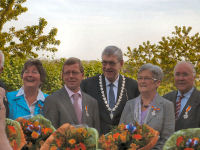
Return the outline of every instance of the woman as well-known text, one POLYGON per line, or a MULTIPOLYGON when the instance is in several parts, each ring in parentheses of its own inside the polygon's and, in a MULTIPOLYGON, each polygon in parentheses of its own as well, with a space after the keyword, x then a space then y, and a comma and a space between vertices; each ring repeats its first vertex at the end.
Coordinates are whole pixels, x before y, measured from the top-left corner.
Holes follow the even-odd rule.
POLYGON ((18 118, 19 117, 28 117, 42 113, 42 109, 44 102, 46 96, 47 98, 47 94, 44 94, 40 89, 41 84, 45 81, 46 73, 43 67, 41 62, 37 59, 29 59, 24 65, 23 69, 21 73, 21 77, 23 81, 23 85, 19 90, 10 92, 7 93, 7 97, 9 106, 9 118, 14 119, 18 118))
POLYGON ((128 101, 125 106, 120 120, 120 123, 128 124, 129 123, 135 123, 136 120, 139 124, 146 124, 150 126, 156 130, 160 132, 160 137, 157 143, 154 147, 153 149, 162 149, 163 145, 170 135, 174 132, 175 126, 174 108, 173 104, 169 101, 160 96, 157 92, 157 88, 158 88, 161 82, 163 75, 162 69, 160 67, 150 64, 144 64, 139 70, 137 77, 140 94, 137 98, 128 101))
POLYGON ((10 147, 9 140, 8 141, 7 136, 5 130, 6 125, 5 118, 5 112, 6 114, 5 109, 3 102, 3 100, 5 96, 5 91, 4 89, 0 87, 0 149, 3 150, 12 150, 11 145, 10 147))

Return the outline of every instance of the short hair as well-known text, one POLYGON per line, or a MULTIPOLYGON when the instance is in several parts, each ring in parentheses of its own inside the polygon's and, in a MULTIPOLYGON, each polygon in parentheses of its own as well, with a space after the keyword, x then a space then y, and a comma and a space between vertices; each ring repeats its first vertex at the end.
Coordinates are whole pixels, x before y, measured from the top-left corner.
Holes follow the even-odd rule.
POLYGON ((121 49, 115 46, 108 46, 103 50, 102 55, 102 59, 104 55, 108 55, 108 56, 112 55, 117 56, 118 61, 124 60, 123 59, 123 54, 121 49))
POLYGON ((27 68, 31 66, 35 66, 37 69, 40 75, 40 79, 42 83, 45 82, 46 76, 46 72, 43 66, 41 61, 37 59, 30 59, 26 61, 23 67, 21 74, 21 78, 22 78, 24 73, 27 68))
POLYGON ((175 74, 175 70, 178 65, 182 64, 186 64, 190 66, 192 70, 192 71, 194 78, 196 75, 196 71, 194 66, 191 62, 187 61, 181 61, 177 62, 177 63, 174 68, 174 72, 175 74))
POLYGON ((66 65, 70 65, 79 64, 79 68, 81 73, 84 73, 84 68, 80 59, 73 57, 71 57, 69 58, 65 61, 63 65, 62 72, 64 71, 64 66, 66 65))
POLYGON ((1 67, 3 67, 4 66, 4 62, 5 58, 4 59, 4 54, 0 49, 1 62, 1 67))
POLYGON ((162 70, 159 66, 151 64, 152 63, 148 63, 143 65, 142 65, 139 70, 138 73, 138 74, 145 70, 149 70, 151 72, 154 79, 162 81, 164 75, 162 70))

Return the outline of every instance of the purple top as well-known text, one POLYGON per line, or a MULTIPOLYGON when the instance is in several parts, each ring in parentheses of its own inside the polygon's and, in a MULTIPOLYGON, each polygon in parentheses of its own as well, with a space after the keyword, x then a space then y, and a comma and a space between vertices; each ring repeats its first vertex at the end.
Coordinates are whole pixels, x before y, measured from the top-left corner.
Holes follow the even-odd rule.
POLYGON ((140 125, 144 124, 144 121, 146 116, 148 112, 148 109, 146 109, 146 110, 141 112, 141 119, 139 123, 140 123, 140 125))

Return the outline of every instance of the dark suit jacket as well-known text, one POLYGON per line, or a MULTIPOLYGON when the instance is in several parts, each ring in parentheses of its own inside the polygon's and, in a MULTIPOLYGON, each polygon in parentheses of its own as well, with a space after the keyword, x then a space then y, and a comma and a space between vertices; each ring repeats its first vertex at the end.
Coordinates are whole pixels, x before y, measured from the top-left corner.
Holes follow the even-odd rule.
MULTIPOLYGON (((50 120, 55 128, 59 128, 62 125, 66 123, 69 123, 73 125, 79 125, 73 105, 65 88, 64 86, 63 88, 57 91, 51 95, 46 98, 45 101, 43 109, 45 117, 50 120)), ((89 126, 89 127, 93 127, 97 129, 99 132, 99 116, 98 105, 95 99, 83 92, 81 92, 82 94, 82 124, 85 124, 89 126), (86 114, 86 106, 89 115, 86 114)))
MULTIPOLYGON (((175 127, 175 119, 173 103, 169 101, 158 95, 155 99, 155 103, 153 106, 157 108, 159 108, 161 109, 154 114, 156 115, 152 115, 153 109, 151 109, 149 115, 148 113, 146 124, 158 131, 159 131, 160 135, 160 137, 157 143, 152 150, 161 150, 164 145, 164 144, 169 137, 174 133, 175 127)), ((120 122, 121 123, 127 124, 131 123, 135 123, 135 121, 138 121, 134 111, 136 106, 136 101, 134 98, 133 100, 129 100, 126 104, 121 117, 120 122)))
MULTIPOLYGON (((100 88, 99 81, 99 75, 92 77, 82 81, 81 85, 81 89, 85 92, 93 97, 97 100, 99 105, 100 123, 100 133, 103 134, 108 133, 112 127, 118 125, 120 120, 121 114, 127 101, 127 100, 132 99, 138 96, 139 95, 138 86, 136 81, 130 78, 125 77, 125 90, 124 88, 122 99, 118 107, 114 113, 113 119, 110 118, 110 113, 107 108, 103 100, 100 88)), ((119 78, 118 89, 118 94, 117 100, 118 98, 121 90, 122 82, 122 77, 120 74, 119 78)), ((107 96, 106 91, 105 77, 103 74, 102 78, 103 82, 103 88, 105 92, 105 96, 106 94, 107 96)))
MULTIPOLYGON (((185 106, 182 111, 179 117, 176 121, 175 125, 175 129, 176 131, 178 130, 190 128, 199 128, 200 126, 200 91, 199 91, 195 89, 194 90, 185 106), (188 118, 184 119, 184 117, 183 117, 186 111, 186 108, 189 106, 191 106, 191 110, 188 113, 188 118)), ((175 104, 176 104, 177 93, 179 93, 176 91, 174 91, 162 96, 169 100, 173 102, 174 104, 174 108, 176 108, 175 104)))

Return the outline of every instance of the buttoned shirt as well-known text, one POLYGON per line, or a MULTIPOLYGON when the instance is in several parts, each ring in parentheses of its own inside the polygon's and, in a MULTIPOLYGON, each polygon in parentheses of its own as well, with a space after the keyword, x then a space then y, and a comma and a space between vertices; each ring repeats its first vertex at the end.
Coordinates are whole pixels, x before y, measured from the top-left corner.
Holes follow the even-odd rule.
MULTIPOLYGON (((194 89, 194 86, 192 89, 183 95, 184 96, 181 100, 181 107, 179 112, 179 116, 185 106, 191 95, 194 89)), ((180 91, 178 89, 178 92, 176 102, 178 101, 181 95, 180 91)))
MULTIPOLYGON (((65 88, 68 93, 69 96, 72 103, 73 105, 74 103, 73 94, 76 94, 74 92, 69 89, 65 84, 64 86, 65 88)), ((78 104, 82 112, 82 95, 80 90, 76 93, 80 93, 79 94, 78 104)))
MULTIPOLYGON (((119 74, 117 78, 113 83, 113 86, 114 84, 113 89, 115 97, 115 103, 117 99, 118 86, 119 78, 119 74)), ((107 96, 108 104, 109 102, 109 97, 110 83, 111 83, 105 76, 106 88, 107 96)))
POLYGON ((29 107, 31 115, 33 116, 34 115, 35 105, 36 105, 39 100, 40 102, 40 100, 44 102, 45 98, 41 90, 39 89, 37 97, 37 98, 30 106, 27 100, 25 94, 24 89, 25 88, 21 87, 18 92, 16 96, 16 97, 21 96, 23 95, 28 107, 29 107))

